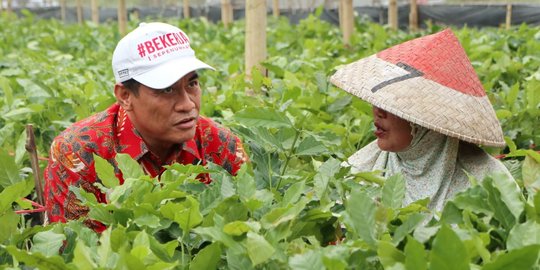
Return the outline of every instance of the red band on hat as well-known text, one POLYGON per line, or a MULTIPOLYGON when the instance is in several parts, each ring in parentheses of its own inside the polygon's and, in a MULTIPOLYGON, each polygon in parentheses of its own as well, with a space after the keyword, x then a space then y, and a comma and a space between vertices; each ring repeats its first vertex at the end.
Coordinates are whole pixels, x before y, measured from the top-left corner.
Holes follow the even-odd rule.
POLYGON ((396 65, 400 62, 411 66, 423 73, 423 77, 460 92, 469 95, 481 97, 486 95, 485 91, 463 48, 460 44, 457 38, 449 28, 439 33, 416 39, 398 45, 377 53, 377 57, 396 65), (445 46, 439 46, 442 42, 445 46))

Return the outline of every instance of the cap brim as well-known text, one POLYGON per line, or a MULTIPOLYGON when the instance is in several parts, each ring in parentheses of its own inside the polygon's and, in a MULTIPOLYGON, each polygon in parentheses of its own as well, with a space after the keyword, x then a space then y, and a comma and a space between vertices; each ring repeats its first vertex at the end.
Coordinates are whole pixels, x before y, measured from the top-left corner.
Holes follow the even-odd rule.
POLYGON ((158 67, 139 75, 133 76, 133 79, 151 88, 162 89, 170 86, 189 73, 201 69, 208 69, 214 70, 216 69, 192 56, 190 57, 180 58, 163 64, 158 67))

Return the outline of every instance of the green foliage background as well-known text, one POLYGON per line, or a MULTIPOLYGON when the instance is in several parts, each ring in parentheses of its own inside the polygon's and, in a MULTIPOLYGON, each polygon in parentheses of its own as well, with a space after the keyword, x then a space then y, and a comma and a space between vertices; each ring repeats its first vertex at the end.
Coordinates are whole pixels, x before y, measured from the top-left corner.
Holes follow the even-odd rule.
POLYGON ((269 20, 267 31, 268 42, 267 77, 255 69, 252 78, 246 78, 243 65, 244 21, 237 21, 228 29, 203 20, 167 21, 186 31, 199 58, 216 67, 218 71, 202 73, 204 91, 202 113, 230 127, 244 139, 252 162, 233 178, 217 167, 173 166, 158 181, 142 175, 135 162, 119 155, 119 166, 132 173, 121 187, 107 177, 108 164, 96 158, 98 171, 109 194, 109 204, 97 204, 94 198, 77 189, 80 199, 92 207, 91 217, 110 226, 101 236, 86 228, 80 221, 42 226, 30 226, 30 221, 13 211, 31 207, 22 197, 34 198, 32 175, 24 148, 26 123, 35 124, 39 155, 46 157, 51 140, 67 126, 107 107, 115 101, 112 92, 114 79, 110 65, 112 51, 120 38, 115 23, 100 25, 64 25, 57 21, 37 21, 27 12, 23 18, 3 16, 0 20, 0 133, 0 265, 17 269, 27 266, 43 269, 115 268, 142 269, 232 268, 297 269, 537 269, 540 246, 540 155, 529 148, 538 150, 540 105, 540 28, 523 25, 508 31, 500 29, 455 29, 495 107, 509 145, 507 149, 486 149, 494 154, 504 153, 512 157, 507 162, 519 185, 499 175, 490 176, 459 195, 440 213, 430 213, 426 200, 401 208, 405 185, 399 176, 385 180, 368 173, 354 175, 339 165, 343 160, 373 139, 371 109, 368 104, 330 85, 327 78, 337 67, 407 40, 441 30, 440 26, 432 25, 418 33, 392 31, 383 26, 358 20, 350 47, 343 47, 339 28, 311 16, 292 27, 285 18, 269 20), (195 180, 195 174, 210 171, 215 182, 206 187, 195 180), (248 88, 255 95, 245 95, 248 88))

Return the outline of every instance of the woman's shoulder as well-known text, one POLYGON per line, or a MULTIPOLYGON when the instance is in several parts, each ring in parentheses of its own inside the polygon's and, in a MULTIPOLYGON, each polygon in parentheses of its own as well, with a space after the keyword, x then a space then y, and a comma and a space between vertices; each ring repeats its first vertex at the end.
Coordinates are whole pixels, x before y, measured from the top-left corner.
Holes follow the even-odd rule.
POLYGON ((503 163, 489 154, 477 145, 468 142, 460 141, 459 153, 458 159, 461 164, 467 172, 473 174, 478 180, 482 180, 486 175, 496 172, 501 172, 506 174, 511 175, 507 168, 505 167, 503 163))

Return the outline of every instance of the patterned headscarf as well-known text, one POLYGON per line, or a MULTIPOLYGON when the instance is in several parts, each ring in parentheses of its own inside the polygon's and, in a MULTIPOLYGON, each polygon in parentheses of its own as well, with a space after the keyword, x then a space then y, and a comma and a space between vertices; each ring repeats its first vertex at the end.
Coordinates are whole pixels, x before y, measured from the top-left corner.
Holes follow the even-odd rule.
POLYGON ((411 123, 413 138, 410 145, 401 152, 388 152, 380 149, 375 140, 351 156, 348 160, 353 172, 382 170, 385 178, 400 172, 404 177, 406 184, 406 192, 404 205, 428 197, 432 200, 429 205, 429 209, 442 210, 445 202, 459 192, 466 189, 470 184, 466 172, 481 181, 490 172, 502 171, 511 177, 505 166, 477 146, 411 123))

